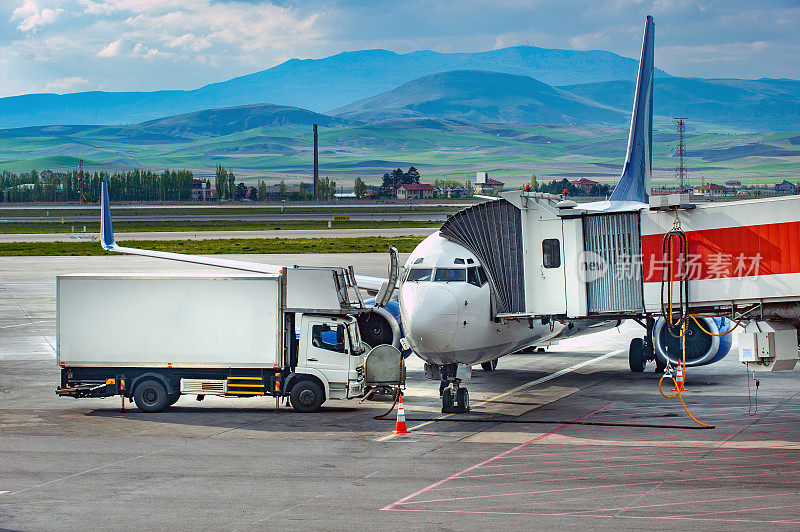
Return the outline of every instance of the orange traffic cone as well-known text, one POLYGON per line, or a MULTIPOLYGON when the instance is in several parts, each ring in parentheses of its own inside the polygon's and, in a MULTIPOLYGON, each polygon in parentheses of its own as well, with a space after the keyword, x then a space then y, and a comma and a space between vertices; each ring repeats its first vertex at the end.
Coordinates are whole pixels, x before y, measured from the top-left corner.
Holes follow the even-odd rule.
POLYGON ((673 391, 685 391, 685 382, 683 368, 683 364, 678 364, 676 370, 676 377, 675 381, 677 386, 671 390, 673 391))
POLYGON ((402 395, 400 395, 399 400, 397 414, 396 427, 393 432, 396 434, 407 434, 411 432, 407 428, 403 403, 402 395))

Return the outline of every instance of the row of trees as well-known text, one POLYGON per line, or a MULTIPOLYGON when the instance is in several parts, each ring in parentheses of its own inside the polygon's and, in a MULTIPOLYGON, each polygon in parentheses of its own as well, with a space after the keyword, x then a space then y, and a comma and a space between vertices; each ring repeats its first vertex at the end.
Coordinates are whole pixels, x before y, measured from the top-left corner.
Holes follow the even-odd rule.
POLYGON ((110 198, 117 201, 187 201, 191 199, 193 175, 189 170, 155 172, 136 169, 132 171, 110 173, 105 171, 92 173, 81 170, 68 172, 36 171, 17 173, 3 171, 0 175, 0 202, 31 202, 74 201, 97 202, 100 195, 100 185, 103 178, 108 180, 110 198))
POLYGON ((401 185, 406 184, 419 184, 420 180, 420 175, 417 169, 413 165, 405 172, 399 168, 387 173, 383 174, 382 178, 381 191, 384 194, 390 196, 394 196, 401 185))
POLYGON ((548 183, 540 185, 535 174, 531 178, 530 186, 531 190, 541 192, 555 194, 561 194, 566 190, 568 195, 582 197, 582 196, 601 197, 609 195, 612 191, 612 187, 606 184, 595 184, 588 187, 581 187, 575 185, 565 178, 558 180, 553 180, 548 183))

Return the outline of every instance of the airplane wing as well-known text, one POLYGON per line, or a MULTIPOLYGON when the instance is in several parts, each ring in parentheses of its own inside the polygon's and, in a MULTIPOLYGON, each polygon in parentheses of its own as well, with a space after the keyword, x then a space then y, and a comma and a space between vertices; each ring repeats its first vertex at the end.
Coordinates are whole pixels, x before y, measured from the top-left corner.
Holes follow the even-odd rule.
MULTIPOLYGON (((104 178, 101 185, 101 236, 100 241, 102 246, 106 251, 125 254, 136 255, 206 265, 251 272, 262 273, 281 273, 283 267, 276 265, 203 256, 140 249, 120 246, 116 243, 113 231, 107 182, 104 178)), ((375 294, 388 279, 369 276, 356 275, 356 281, 359 287, 375 294)))

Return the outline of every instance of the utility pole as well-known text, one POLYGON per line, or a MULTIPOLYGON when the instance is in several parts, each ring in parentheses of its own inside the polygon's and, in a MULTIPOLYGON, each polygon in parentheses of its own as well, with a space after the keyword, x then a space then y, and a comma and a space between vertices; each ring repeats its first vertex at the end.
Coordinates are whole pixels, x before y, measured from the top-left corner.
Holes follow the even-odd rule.
POLYGON ((318 164, 318 128, 317 124, 313 124, 313 132, 314 152, 313 185, 313 190, 312 192, 314 201, 317 199, 317 190, 319 169, 318 164))
POLYGON ((678 163, 675 172, 675 178, 681 193, 685 190, 686 185, 687 175, 685 164, 686 149, 685 144, 685 118, 677 117, 673 119, 676 125, 678 138, 678 144, 676 150, 676 155, 678 158, 678 163))

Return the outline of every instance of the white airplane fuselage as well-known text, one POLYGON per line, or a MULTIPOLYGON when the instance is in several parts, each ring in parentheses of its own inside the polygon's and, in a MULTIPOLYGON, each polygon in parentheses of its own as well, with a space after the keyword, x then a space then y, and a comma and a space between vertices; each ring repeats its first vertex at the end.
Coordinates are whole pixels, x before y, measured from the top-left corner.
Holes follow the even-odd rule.
POLYGON ((489 361, 529 346, 542 345, 559 336, 571 336, 584 332, 594 332, 613 326, 613 323, 581 320, 567 323, 552 321, 544 324, 540 321, 514 320, 496 322, 492 320, 490 287, 482 266, 476 256, 460 245, 443 238, 437 231, 417 246, 405 263, 399 290, 400 313, 406 339, 415 353, 427 362, 440 365, 458 363, 471 365, 489 361))

